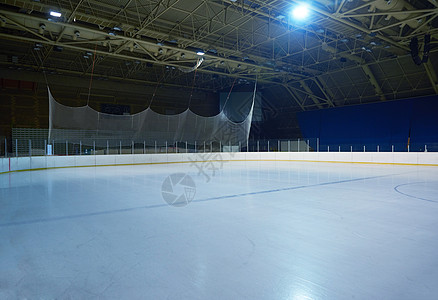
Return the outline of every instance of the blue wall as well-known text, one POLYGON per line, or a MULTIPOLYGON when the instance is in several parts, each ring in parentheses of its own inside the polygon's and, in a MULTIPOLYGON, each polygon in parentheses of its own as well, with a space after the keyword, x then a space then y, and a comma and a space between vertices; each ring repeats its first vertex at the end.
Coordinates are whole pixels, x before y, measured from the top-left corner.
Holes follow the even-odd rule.
POLYGON ((342 151, 350 150, 351 145, 354 151, 362 151, 365 145, 368 151, 376 151, 378 144, 381 151, 390 151, 393 144, 396 151, 407 151, 408 138, 410 137, 410 151, 424 151, 424 145, 427 144, 427 151, 438 151, 438 96, 432 96, 419 98, 360 105, 335 108, 297 113, 298 119, 303 137, 310 140, 312 148, 316 149, 316 138, 319 138, 319 145, 320 151, 326 151, 329 145, 331 151, 337 151, 340 145, 342 151))

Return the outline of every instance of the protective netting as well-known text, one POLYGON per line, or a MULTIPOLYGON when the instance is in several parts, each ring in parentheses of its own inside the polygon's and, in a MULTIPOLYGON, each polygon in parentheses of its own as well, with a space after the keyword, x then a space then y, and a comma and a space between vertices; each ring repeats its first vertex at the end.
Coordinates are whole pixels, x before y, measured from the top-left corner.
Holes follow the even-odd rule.
POLYGON ((245 119, 240 122, 233 122, 226 115, 223 108, 217 115, 209 117, 200 116, 188 109, 181 113, 173 115, 164 115, 153 111, 150 107, 138 113, 131 115, 117 115, 102 113, 95 110, 88 106, 78 107, 71 107, 60 104, 53 97, 49 88, 49 141, 64 140, 71 142, 81 143, 85 145, 93 143, 97 146, 104 146, 110 141, 119 141, 125 145, 130 145, 132 141, 154 141, 160 144, 178 142, 187 142, 191 143, 200 142, 220 142, 233 145, 246 144, 249 136, 256 92, 256 84, 252 99, 248 106, 249 110, 245 119))

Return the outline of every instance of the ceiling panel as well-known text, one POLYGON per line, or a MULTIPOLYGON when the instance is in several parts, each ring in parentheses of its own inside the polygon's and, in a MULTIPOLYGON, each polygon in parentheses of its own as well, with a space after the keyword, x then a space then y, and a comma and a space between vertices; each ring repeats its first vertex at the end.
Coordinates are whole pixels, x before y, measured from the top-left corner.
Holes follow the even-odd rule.
POLYGON ((207 0, 203 1, 175 0, 162 1, 156 0, 39 0, 0 0, 0 68, 7 70, 20 70, 40 74, 44 72, 86 78, 93 72, 96 77, 154 86, 159 85, 212 91, 229 90, 233 83, 244 84, 257 79, 261 89, 292 90, 283 97, 288 97, 291 108, 301 110, 403 98, 438 93, 436 70, 438 66, 437 48, 438 20, 438 5, 433 1, 408 0, 346 1, 315 0, 311 3, 309 19, 300 22, 291 18, 290 12, 299 1, 207 0), (419 56, 423 58, 427 35, 431 36, 429 59, 418 65, 413 62, 410 44, 417 39, 419 56), (185 72, 196 65, 200 58, 196 53, 201 50, 205 52, 202 62, 194 72, 185 72), (49 16, 50 9, 62 12, 61 19, 49 16))

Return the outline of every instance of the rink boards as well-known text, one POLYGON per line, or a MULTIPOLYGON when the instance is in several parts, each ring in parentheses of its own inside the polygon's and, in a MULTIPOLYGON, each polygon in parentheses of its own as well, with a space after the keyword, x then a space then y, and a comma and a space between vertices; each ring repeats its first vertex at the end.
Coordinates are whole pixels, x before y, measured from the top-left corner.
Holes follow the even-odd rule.
POLYGON ((94 155, 72 156, 52 156, 5 158, 0 158, 0 173, 58 168, 75 167, 112 166, 116 165, 149 164, 188 163, 207 161, 271 161, 275 160, 280 161, 295 161, 349 163, 388 164, 438 166, 438 153, 426 152, 411 152, 407 153, 393 152, 233 152, 222 152, 218 153, 180 153, 158 154, 111 155, 94 155))

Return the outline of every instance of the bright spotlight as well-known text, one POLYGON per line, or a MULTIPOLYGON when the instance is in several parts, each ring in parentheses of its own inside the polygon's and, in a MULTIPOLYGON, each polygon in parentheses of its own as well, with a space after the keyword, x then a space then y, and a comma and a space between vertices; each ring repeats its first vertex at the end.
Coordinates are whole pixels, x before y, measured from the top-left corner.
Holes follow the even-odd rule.
POLYGON ((59 12, 54 11, 50 11, 50 15, 54 17, 61 17, 62 14, 59 12))
POLYGON ((198 50, 196 54, 200 56, 204 55, 206 53, 204 51, 200 50, 199 51, 198 50))
POLYGON ((303 3, 298 5, 293 9, 292 14, 293 18, 299 20, 303 20, 308 17, 309 13, 309 8, 307 4, 303 3))

